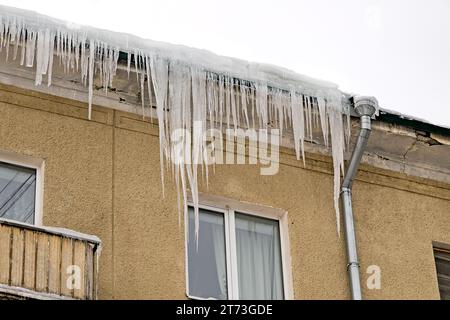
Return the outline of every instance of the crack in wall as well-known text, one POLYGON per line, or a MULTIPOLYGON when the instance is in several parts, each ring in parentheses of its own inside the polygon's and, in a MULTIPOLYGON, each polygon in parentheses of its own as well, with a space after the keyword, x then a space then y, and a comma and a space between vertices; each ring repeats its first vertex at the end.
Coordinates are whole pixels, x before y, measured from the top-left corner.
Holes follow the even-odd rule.
POLYGON ((405 152, 402 157, 403 159, 402 163, 403 167, 403 172, 406 173, 406 164, 407 160, 406 158, 408 153, 412 150, 413 150, 416 145, 418 141, 417 139, 417 135, 416 134, 416 139, 408 148, 405 152))

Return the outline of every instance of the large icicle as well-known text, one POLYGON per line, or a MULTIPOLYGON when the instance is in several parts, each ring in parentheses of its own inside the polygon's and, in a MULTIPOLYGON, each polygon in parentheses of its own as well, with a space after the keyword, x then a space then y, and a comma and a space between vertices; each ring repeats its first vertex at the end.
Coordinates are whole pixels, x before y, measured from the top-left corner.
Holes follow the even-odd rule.
POLYGON ((332 148, 332 152, 334 176, 334 206, 336 214, 337 232, 340 236, 340 216, 339 207, 340 185, 340 173, 344 174, 344 157, 343 153, 345 145, 342 112, 342 107, 338 96, 330 96, 328 102, 327 109, 330 128, 332 148))
POLYGON ((304 145, 305 131, 305 124, 303 108, 299 103, 299 98, 293 89, 291 92, 291 104, 292 124, 294 139, 294 143, 296 154, 298 161, 300 158, 300 153, 305 165, 304 145))
POLYGON ((167 96, 168 80, 168 65, 167 61, 158 57, 151 57, 150 60, 151 72, 151 76, 153 84, 155 97, 156 101, 156 111, 159 127, 160 155, 160 166, 161 174, 162 192, 164 197, 164 156, 168 157, 168 142, 166 139, 165 124, 165 119, 164 115, 166 103, 167 96))

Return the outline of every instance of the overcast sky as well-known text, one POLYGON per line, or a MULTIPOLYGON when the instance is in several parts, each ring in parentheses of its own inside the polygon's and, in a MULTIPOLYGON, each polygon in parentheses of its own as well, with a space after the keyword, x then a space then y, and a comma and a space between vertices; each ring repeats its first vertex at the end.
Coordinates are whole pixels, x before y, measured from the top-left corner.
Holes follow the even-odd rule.
POLYGON ((62 19, 106 29, 134 34, 141 37, 206 49, 219 54, 259 62, 264 62, 282 66, 306 75, 334 82, 345 92, 377 96, 380 106, 450 127, 450 0, 252 0, 208 0, 176 1, 172 0, 144 1, 128 0, 124 1, 102 0, 51 1, 43 0, 0 0, 1 4, 33 10, 62 19))

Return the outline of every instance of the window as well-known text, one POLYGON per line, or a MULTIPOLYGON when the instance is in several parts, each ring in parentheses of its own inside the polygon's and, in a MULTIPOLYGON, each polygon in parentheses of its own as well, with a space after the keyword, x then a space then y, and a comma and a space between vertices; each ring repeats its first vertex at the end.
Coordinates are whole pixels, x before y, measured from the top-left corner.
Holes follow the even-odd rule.
POLYGON ((436 266, 437 276, 440 294, 442 300, 450 300, 450 245, 442 244, 435 244, 434 249, 434 254, 436 266))
POLYGON ((26 223, 40 225, 42 204, 41 169, 42 162, 26 157, 3 152, 0 152, 0 218, 9 219, 26 223))
POLYGON ((217 197, 207 196, 208 200, 202 201, 199 212, 199 230, 197 243, 195 232, 195 215, 193 207, 189 207, 187 226, 187 292, 189 297, 200 299, 272 299, 276 300, 291 298, 290 263, 288 259, 289 253, 287 241, 287 221, 286 213, 280 210, 261 206, 246 204, 217 197))

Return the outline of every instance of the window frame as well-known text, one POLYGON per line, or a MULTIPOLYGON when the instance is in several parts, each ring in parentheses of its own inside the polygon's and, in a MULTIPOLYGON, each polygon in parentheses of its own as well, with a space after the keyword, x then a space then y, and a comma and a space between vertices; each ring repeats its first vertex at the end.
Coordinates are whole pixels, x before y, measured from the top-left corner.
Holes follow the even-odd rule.
MULTIPOLYGON (((199 208, 224 214, 225 250, 226 254, 227 282, 228 300, 237 300, 239 295, 237 267, 237 254, 235 228, 235 212, 249 215, 278 221, 279 229, 282 270, 282 276, 284 296, 285 300, 293 300, 293 287, 288 225, 288 213, 284 210, 267 206, 230 199, 223 197, 209 194, 199 193, 199 208)), ((185 267, 186 289, 186 296, 191 299, 202 300, 206 299, 194 296, 189 294, 189 277, 188 254, 188 228, 189 218, 186 214, 184 218, 185 228, 185 267)), ((192 199, 189 195, 187 201, 188 206, 194 207, 192 199)))
POLYGON ((34 224, 32 225, 38 226, 42 226, 43 216, 43 202, 44 180, 44 160, 28 156, 0 150, 0 161, 11 165, 16 166, 32 169, 36 171, 36 178, 35 201, 34 224))

